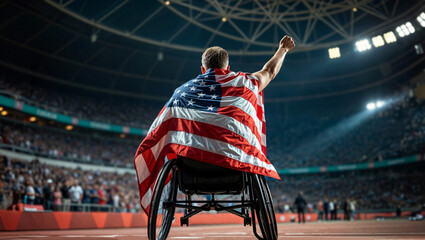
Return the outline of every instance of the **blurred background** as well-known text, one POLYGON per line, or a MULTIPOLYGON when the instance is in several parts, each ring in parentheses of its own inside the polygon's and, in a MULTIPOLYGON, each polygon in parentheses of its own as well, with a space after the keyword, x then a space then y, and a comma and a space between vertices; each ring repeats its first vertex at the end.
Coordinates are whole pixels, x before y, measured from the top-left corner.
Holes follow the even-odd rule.
POLYGON ((75 0, 14 1, 2 0, 0 4, 0 138, 1 174, 0 191, 1 208, 13 210, 140 212, 137 182, 133 165, 133 157, 148 128, 176 87, 200 74, 201 54, 206 47, 217 45, 229 50, 231 71, 257 72, 276 50, 280 39, 285 35, 293 37, 297 47, 287 55, 282 70, 265 91, 268 157, 281 175, 282 182, 269 180, 277 212, 291 212, 298 192, 303 191, 310 212, 322 212, 331 205, 337 206, 338 211, 379 212, 421 211, 425 203, 425 162, 425 54, 425 6, 423 1, 373 0, 350 0, 328 1, 306 0, 270 1, 259 0, 195 1, 189 0, 162 1, 113 0, 103 1, 75 0))

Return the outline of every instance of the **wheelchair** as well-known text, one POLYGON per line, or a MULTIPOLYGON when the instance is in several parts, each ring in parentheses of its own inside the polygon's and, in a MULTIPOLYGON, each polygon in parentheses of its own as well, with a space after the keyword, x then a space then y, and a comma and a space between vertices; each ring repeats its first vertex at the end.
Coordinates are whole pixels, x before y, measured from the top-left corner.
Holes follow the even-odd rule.
POLYGON ((177 159, 173 159, 166 162, 159 173, 153 193, 153 199, 149 210, 148 225, 148 237, 150 240, 159 239, 166 239, 170 231, 176 209, 184 211, 183 217, 180 218, 180 226, 184 225, 189 226, 189 218, 201 212, 214 210, 218 212, 225 211, 237 215, 243 219, 244 226, 248 225, 252 226, 254 235, 259 239, 274 240, 278 238, 278 233, 272 197, 264 176, 234 170, 178 156, 177 159), (222 200, 218 198, 224 195, 230 195, 238 200, 222 200), (191 198, 200 195, 208 196, 207 200, 198 200, 191 198), (257 230, 257 223, 260 231, 257 230))

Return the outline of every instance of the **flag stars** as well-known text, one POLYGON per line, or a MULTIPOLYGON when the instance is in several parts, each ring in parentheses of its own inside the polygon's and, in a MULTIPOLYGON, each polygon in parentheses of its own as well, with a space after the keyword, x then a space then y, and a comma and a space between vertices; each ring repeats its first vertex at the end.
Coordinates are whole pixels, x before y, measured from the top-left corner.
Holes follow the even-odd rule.
POLYGON ((217 99, 218 96, 214 94, 214 95, 211 96, 211 99, 217 99))
POLYGON ((176 99, 173 101, 173 105, 179 104, 177 103, 180 102, 176 99))
POLYGON ((198 93, 198 97, 201 98, 205 97, 203 96, 207 94, 205 94, 201 92, 202 93, 198 93))
POLYGON ((210 91, 214 91, 216 86, 214 85, 212 85, 209 87, 210 91))
POLYGON ((188 102, 188 106, 189 105, 193 106, 194 104, 194 102, 191 98, 188 102))
POLYGON ((188 87, 189 85, 187 82, 184 86, 184 87, 188 87))
POLYGON ((191 81, 195 83, 199 81, 198 79, 194 79, 194 80, 191 81))
POLYGON ((190 89, 190 91, 196 91, 196 87, 192 86, 190 89))
POLYGON ((180 96, 182 97, 185 97, 187 93, 186 92, 183 92, 183 94, 182 92, 180 96))
POLYGON ((176 92, 176 93, 180 93, 181 90, 179 88, 176 92))
POLYGON ((199 82, 200 86, 202 86, 206 85, 206 81, 205 83, 202 79, 200 83, 199 82))
POLYGON ((213 111, 214 109, 212 105, 208 107, 208 109, 209 111, 213 111))

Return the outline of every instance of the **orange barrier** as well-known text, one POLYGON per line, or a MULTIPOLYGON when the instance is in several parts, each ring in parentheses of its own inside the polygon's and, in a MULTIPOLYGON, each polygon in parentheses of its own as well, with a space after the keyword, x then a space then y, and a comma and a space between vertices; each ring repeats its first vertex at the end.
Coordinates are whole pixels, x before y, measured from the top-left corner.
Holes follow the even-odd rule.
POLYGON ((90 213, 78 212, 36 212, 8 211, 0 210, 0 230, 46 230, 85 229, 108 228, 137 227, 145 227, 147 224, 147 218, 145 214, 119 213, 94 212, 90 213))
MULTIPOLYGON (((0 210, 0 231, 29 230, 54 230, 77 229, 121 228, 134 227, 147 227, 147 218, 146 214, 94 212, 38 212, 10 211, 0 210)), ((189 225, 212 224, 243 224, 243 219, 235 215, 228 213, 213 214, 209 213, 201 213, 190 218, 189 225)), ((358 213, 355 218, 360 220, 374 219, 378 217, 393 217, 394 213, 358 213)), ((278 213, 276 217, 278 223, 294 221, 298 221, 298 214, 286 213, 282 214, 278 213)), ((318 213, 306 213, 305 217, 307 221, 318 221, 318 213)), ((182 213, 176 213, 173 226, 179 226, 182 213)), ((403 212, 401 216, 409 216, 412 212, 403 212)), ((337 216, 342 219, 342 213, 337 216)))

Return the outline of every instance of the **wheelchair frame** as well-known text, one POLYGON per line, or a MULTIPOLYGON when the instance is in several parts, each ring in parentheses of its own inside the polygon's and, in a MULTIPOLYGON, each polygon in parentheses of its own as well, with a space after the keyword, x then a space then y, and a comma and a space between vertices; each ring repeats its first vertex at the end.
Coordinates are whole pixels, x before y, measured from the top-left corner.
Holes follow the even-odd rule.
POLYGON ((278 238, 277 228, 271 193, 268 187, 264 176, 243 172, 244 185, 242 190, 236 194, 234 193, 228 195, 237 195, 242 194, 241 200, 215 200, 215 193, 206 194, 202 193, 202 195, 211 195, 211 200, 191 200, 192 193, 186 191, 181 187, 178 176, 179 166, 181 159, 172 159, 164 164, 158 176, 157 180, 153 193, 153 199, 149 210, 148 227, 148 238, 152 240, 155 239, 166 239, 170 230, 174 218, 175 208, 184 208, 184 216, 180 218, 181 227, 184 225, 189 226, 189 218, 201 212, 214 210, 218 212, 222 211, 226 211, 243 218, 244 226, 251 225, 255 236, 259 239, 267 239, 274 240, 278 238), (185 195, 185 200, 176 200, 178 187, 185 195), (262 235, 258 234, 256 226, 256 218, 262 235), (231 206, 223 206, 227 203, 231 203, 236 204, 231 206), (194 203, 203 205, 195 207, 194 203), (168 194, 165 200, 163 194, 168 194), (167 185, 167 189, 163 189, 167 185), (161 211, 162 215, 158 215, 161 211), (240 211, 235 209, 241 209, 240 211))

